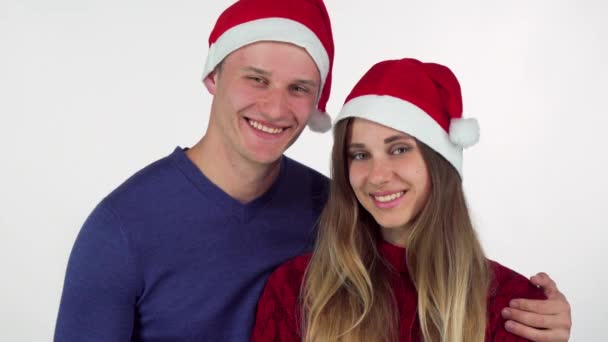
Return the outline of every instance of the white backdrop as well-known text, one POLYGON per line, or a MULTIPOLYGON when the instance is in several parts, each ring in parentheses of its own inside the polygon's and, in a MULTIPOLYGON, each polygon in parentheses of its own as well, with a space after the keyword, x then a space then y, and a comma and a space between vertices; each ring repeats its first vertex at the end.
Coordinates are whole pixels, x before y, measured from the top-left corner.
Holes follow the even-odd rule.
MULTIPOLYGON (((601 248, 606 241, 608 152, 601 133, 608 125, 606 106, 608 83, 608 12, 603 1, 474 1, 368 1, 326 0, 333 21, 336 52, 333 94, 327 109, 335 114, 353 84, 372 63, 389 58, 413 57, 449 65, 462 82, 466 116, 478 117, 482 131, 481 143, 465 152, 465 186, 475 220, 488 255, 525 275, 546 270, 572 303, 574 324, 571 341, 606 341, 608 316, 606 251, 601 248)), ((51 341, 68 255, 81 224, 99 200, 139 168, 170 153, 176 145, 191 146, 204 133, 211 98, 199 82, 207 47, 207 37, 218 14, 233 1, 0 0, 0 271, 0 341, 51 341)), ((287 154, 327 174, 331 137, 306 131, 287 154)))

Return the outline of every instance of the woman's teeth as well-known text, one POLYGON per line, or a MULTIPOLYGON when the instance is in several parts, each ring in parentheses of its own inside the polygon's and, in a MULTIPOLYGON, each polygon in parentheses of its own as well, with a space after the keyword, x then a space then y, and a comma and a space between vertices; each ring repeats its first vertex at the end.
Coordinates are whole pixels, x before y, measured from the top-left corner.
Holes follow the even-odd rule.
POLYGON ((381 202, 389 202, 401 197, 404 193, 404 191, 402 191, 388 195, 380 196, 372 196, 376 201, 381 202))

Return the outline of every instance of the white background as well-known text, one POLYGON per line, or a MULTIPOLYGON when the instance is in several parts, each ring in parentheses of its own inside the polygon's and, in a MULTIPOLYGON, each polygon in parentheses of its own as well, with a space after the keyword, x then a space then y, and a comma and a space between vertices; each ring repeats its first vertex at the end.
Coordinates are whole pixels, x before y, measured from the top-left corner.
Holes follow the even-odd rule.
MULTIPOLYGON (((608 317, 606 250, 608 172, 605 131, 608 126, 606 103, 608 96, 608 12, 603 1, 367 1, 327 0, 333 22, 336 51, 333 93, 327 109, 335 115, 350 88, 369 66, 381 59, 411 57, 449 65, 462 82, 466 116, 478 118, 482 127, 480 144, 465 152, 465 189, 488 256, 528 276, 538 271, 547 271, 572 303, 574 324, 571 341, 606 341, 608 317)), ((0 12, 0 314, 0 341, 49 341, 52 337, 67 259, 80 225, 99 200, 134 172, 171 152, 176 145, 192 146, 204 132, 211 98, 200 82, 208 35, 219 12, 233 1, 0 0, 0 12)), ((331 137, 306 131, 287 154, 327 174, 331 137)))

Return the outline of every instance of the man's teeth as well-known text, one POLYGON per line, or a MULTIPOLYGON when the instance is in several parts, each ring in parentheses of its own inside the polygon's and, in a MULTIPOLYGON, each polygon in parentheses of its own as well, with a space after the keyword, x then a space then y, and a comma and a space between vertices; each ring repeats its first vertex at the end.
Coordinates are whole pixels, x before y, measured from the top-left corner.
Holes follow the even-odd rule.
POLYGON ((249 119, 248 122, 251 126, 258 130, 268 133, 273 134, 278 134, 282 132, 284 128, 274 128, 268 127, 256 121, 249 119))
POLYGON ((404 194, 404 191, 400 191, 402 192, 394 193, 389 195, 381 196, 373 196, 373 197, 376 201, 383 202, 387 202, 392 201, 400 197, 404 194))

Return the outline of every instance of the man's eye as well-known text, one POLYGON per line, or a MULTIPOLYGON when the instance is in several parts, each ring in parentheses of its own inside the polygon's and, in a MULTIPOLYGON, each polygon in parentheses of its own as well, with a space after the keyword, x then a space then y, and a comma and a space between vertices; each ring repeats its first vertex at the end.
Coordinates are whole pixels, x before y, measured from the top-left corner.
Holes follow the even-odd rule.
POLYGON ((296 85, 295 85, 291 87, 292 91, 298 92, 307 93, 309 92, 308 88, 302 86, 296 85))
POLYGON ((255 82, 256 83, 263 84, 267 84, 267 81, 263 78, 256 76, 248 76, 247 78, 255 82))

